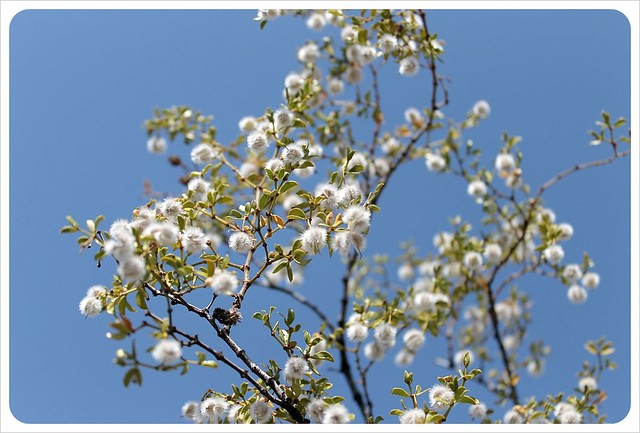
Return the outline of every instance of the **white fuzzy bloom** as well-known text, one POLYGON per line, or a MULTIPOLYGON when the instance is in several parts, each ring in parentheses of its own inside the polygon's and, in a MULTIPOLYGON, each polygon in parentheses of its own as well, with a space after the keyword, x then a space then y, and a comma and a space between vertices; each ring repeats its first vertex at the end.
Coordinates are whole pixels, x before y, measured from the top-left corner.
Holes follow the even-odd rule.
POLYGON ((414 278, 415 275, 413 266, 409 263, 405 263, 399 267, 397 271, 398 278, 404 281, 410 280, 414 278))
POLYGON ((557 228, 560 230, 560 239, 564 240, 568 240, 572 237, 574 232, 573 228, 570 224, 566 223, 560 223, 557 228))
POLYGON ((201 228, 192 226, 185 229, 181 239, 181 243, 188 253, 196 254, 202 252, 206 247, 206 238, 201 228))
POLYGON ((252 247, 254 242, 254 238, 246 232, 234 232, 229 238, 229 247, 234 251, 238 253, 243 254, 247 253, 252 247))
POLYGON ((211 397, 201 402, 200 409, 201 415, 211 423, 219 423, 224 420, 226 416, 229 409, 229 403, 220 397, 211 397))
POLYGON ((501 153, 496 156, 495 162, 495 167, 498 172, 506 172, 508 173, 514 170, 516 166, 515 158, 510 154, 506 153, 501 153))
POLYGON ((434 313, 436 310, 436 304, 437 300, 434 294, 430 292, 419 292, 414 296, 413 301, 413 305, 414 309, 418 312, 423 312, 434 313))
POLYGON ((345 51, 345 55, 349 63, 362 63, 362 58, 361 51, 363 47, 362 45, 354 44, 355 45, 350 45, 346 47, 345 51))
POLYGON ((506 351, 511 351, 516 349, 520 343, 518 337, 514 335, 505 335, 503 339, 503 345, 506 351))
POLYGON ((241 119, 238 124, 239 129, 243 132, 253 132, 257 127, 258 122, 256 118, 251 116, 246 116, 241 119))
POLYGON ((268 138, 267 138, 266 134, 259 132, 254 132, 247 137, 247 145, 250 151, 257 153, 263 153, 267 148, 269 144, 268 138))
POLYGON ((102 312, 103 306, 102 302, 97 297, 93 296, 87 295, 80 301, 79 305, 79 309, 82 314, 87 317, 94 317, 98 315, 102 312))
POLYGON ((447 168, 447 164, 445 159, 441 156, 437 154, 427 154, 425 158, 426 165, 429 171, 436 172, 442 172, 447 168))
POLYGON ((296 144, 290 144, 282 149, 282 158, 284 162, 292 165, 297 163, 304 158, 304 154, 303 150, 300 145, 296 144))
POLYGON ((326 19, 327 23, 335 26, 340 24, 344 21, 344 17, 342 16, 342 12, 341 8, 336 10, 326 10, 324 14, 326 19))
POLYGON ((326 24, 326 20, 324 15, 319 13, 312 13, 308 18, 306 22, 307 27, 310 29, 318 31, 322 29, 326 24))
POLYGON ((433 282, 431 278, 426 278, 423 277, 416 279, 413 284, 414 295, 416 293, 423 292, 427 292, 431 290, 433 286, 433 282))
POLYGON ((301 178, 307 178, 311 176, 315 173, 315 167, 313 166, 308 166, 310 167, 301 168, 297 168, 292 172, 296 175, 301 178))
POLYGON ((533 360, 529 361, 527 365, 527 370, 528 374, 535 377, 540 376, 543 372, 546 364, 544 359, 537 360, 539 361, 533 360))
POLYGON ((404 346, 396 355, 394 358, 394 362, 397 366, 402 367, 408 366, 408 365, 412 364, 415 358, 415 353, 411 351, 404 346))
POLYGON ((436 260, 426 260, 419 265, 418 268, 420 275, 428 277, 434 277, 435 275, 435 268, 439 266, 439 262, 436 260))
POLYGON ((151 352, 152 357, 158 362, 163 365, 171 364, 179 360, 182 355, 181 343, 175 340, 164 339, 159 341, 155 346, 151 352))
POLYGON ((371 361, 376 361, 382 359, 384 356, 385 351, 375 342, 371 342, 364 346, 364 353, 365 357, 371 361))
POLYGON ((347 67, 344 73, 343 77, 345 81, 351 84, 359 84, 362 79, 362 71, 361 67, 354 65, 350 65, 352 66, 347 67))
POLYGON ((323 197, 323 200, 321 202, 322 205, 328 208, 335 208, 337 204, 338 194, 337 188, 334 185, 327 183, 317 185, 315 192, 315 197, 323 197))
POLYGON ((117 272, 124 280, 129 282, 141 280, 146 274, 146 270, 145 261, 141 257, 137 256, 129 256, 120 262, 117 272))
POLYGON ((281 108, 274 113, 274 118, 276 130, 280 130, 292 125, 295 118, 293 113, 287 109, 281 108))
POLYGON ((396 37, 390 34, 384 34, 378 39, 377 46, 385 53, 390 53, 394 51, 397 46, 398 42, 396 37))
POLYGON ((300 238, 302 242, 302 247, 307 253, 312 254, 318 254, 321 249, 326 246, 327 242, 326 237, 327 237, 327 233, 325 229, 318 227, 310 227, 301 234, 300 238))
POLYGON ((472 110, 474 114, 475 115, 482 119, 484 119, 489 116, 491 109, 490 111, 490 106, 488 102, 484 100, 480 100, 475 103, 472 110))
POLYGON ((503 422, 506 424, 520 424, 524 422, 523 418, 517 411, 513 410, 508 410, 505 414, 503 418, 503 422))
POLYGON ((306 411, 306 415, 313 421, 317 423, 321 423, 324 415, 325 410, 327 406, 322 399, 315 398, 311 400, 307 406, 306 411))
POLYGON ((544 217, 547 217, 552 223, 556 221, 556 216, 555 212, 551 209, 547 208, 541 208, 537 216, 537 222, 539 223, 543 221, 544 217))
MULTIPOLYGON (((470 196, 478 199, 482 199, 487 193, 487 186, 483 181, 479 180, 474 180, 468 184, 467 192, 470 196)), ((482 203, 482 200, 478 201, 482 203)))
POLYGON ((237 291, 239 284, 239 280, 235 272, 230 272, 226 270, 223 270, 216 273, 210 277, 206 279, 205 283, 208 287, 212 288, 216 295, 231 295, 237 291))
POLYGON ((349 236, 351 232, 345 231, 337 232, 333 238, 331 245, 334 250, 339 252, 343 256, 347 256, 350 250, 351 242, 349 236))
POLYGON ((285 365, 284 374, 286 381, 290 383, 294 380, 304 378, 307 373, 309 372, 309 368, 307 362, 303 357, 293 356, 288 359, 285 365))
POLYGON ((600 278, 599 274, 592 272, 587 272, 582 278, 582 283, 586 289, 593 289, 597 288, 600 283, 600 278))
POLYGON ((162 137, 157 136, 153 136, 148 139, 147 144, 147 149, 149 153, 156 154, 160 154, 165 152, 167 148, 167 144, 166 140, 162 137))
POLYGON ((567 296, 570 301, 575 304, 580 304, 585 302, 588 298, 588 294, 586 290, 582 287, 576 284, 574 284, 569 288, 567 292, 567 296))
POLYGON ((283 168, 284 168, 284 163, 281 159, 276 158, 272 159, 271 159, 265 163, 265 169, 268 169, 274 172, 276 172, 283 168))
POLYGON ((328 407, 324 412, 322 420, 322 424, 344 424, 350 422, 348 410, 343 406, 339 404, 335 404, 328 407))
POLYGON ((223 239, 221 235, 220 237, 220 234, 213 232, 207 232, 205 235, 206 240, 211 243, 214 248, 216 248, 220 246, 223 242, 223 239))
POLYGON ((250 415, 253 420, 256 424, 261 424, 269 422, 272 418, 272 413, 271 408, 267 402, 259 400, 250 405, 250 415))
POLYGON ((568 264, 563 270, 562 275, 565 279, 571 283, 575 283, 582 278, 582 270, 578 264, 568 264))
POLYGON ((134 253, 135 247, 135 238, 131 232, 122 230, 120 231, 112 231, 110 233, 112 238, 105 241, 104 248, 105 253, 111 255, 117 259, 122 260, 134 253))
POLYGON ((487 412, 487 408, 485 404, 480 402, 479 404, 473 405, 470 406, 468 412, 469 412, 469 416, 473 419, 479 420, 483 420, 486 416, 487 412))
POLYGON ((415 127, 418 127, 422 125, 424 121, 422 114, 418 109, 411 107, 406 109, 404 113, 404 117, 407 123, 411 124, 415 127))
POLYGON ((181 409, 181 413, 183 417, 189 420, 196 422, 200 417, 200 403, 195 401, 189 401, 184 404, 181 409))
POLYGON ((457 278, 461 276, 462 275, 461 268, 461 263, 456 261, 457 262, 450 262, 443 265, 442 270, 442 274, 447 278, 457 278))
POLYGON ((518 319, 521 315, 521 310, 518 304, 512 301, 504 301, 499 303, 495 307, 496 315, 500 321, 509 323, 514 321, 518 319))
POLYGON ((382 177, 386 176, 389 172, 391 168, 388 159, 380 157, 376 157, 378 158, 374 158, 372 166, 370 166, 370 172, 372 176, 376 176, 382 177))
POLYGON ((563 411, 557 416, 557 420, 562 424, 578 424, 583 422, 583 416, 577 411, 572 407, 563 411))
POLYGON ((476 271, 481 269, 483 264, 483 259, 479 252, 471 251, 465 254, 463 261, 466 268, 472 271, 476 271))
POLYGON ((361 190, 357 184, 346 184, 338 190, 336 197, 337 203, 342 206, 347 206, 356 199, 359 203, 363 194, 361 190))
POLYGON ((341 37, 344 42, 348 43, 352 43, 356 41, 359 29, 359 28, 355 26, 351 26, 347 25, 341 31, 341 37))
POLYGON ((466 353, 469 353, 469 365, 472 365, 474 360, 475 359, 474 354, 471 350, 459 350, 454 356, 454 361, 455 365, 461 368, 464 366, 464 357, 466 353))
POLYGON ((243 407, 238 404, 233 404, 229 407, 227 417, 227 422, 230 424, 237 424, 237 412, 243 407))
POLYGON ((201 143, 193 148, 190 154, 191 159, 194 164, 206 164, 212 161, 219 156, 219 152, 214 150, 211 145, 205 143, 201 143))
POLYGON ((488 263, 497 263, 502 257, 502 249, 499 244, 492 243, 485 245, 483 254, 486 259, 488 263))
POLYGON ((87 291, 86 296, 91 297, 99 298, 101 296, 106 294, 107 292, 104 286, 96 285, 92 285, 87 291))
POLYGON ((588 391, 586 390, 594 391, 598 389, 598 384, 595 378, 594 378, 590 376, 586 376, 588 377, 583 377, 579 380, 578 387, 583 393, 588 391))
POLYGON ((323 149, 321 145, 316 143, 310 143, 307 141, 303 140, 299 140, 295 143, 301 146, 307 143, 308 147, 308 156, 311 157, 322 157, 323 155, 323 149))
POLYGON ((285 87, 288 91, 291 96, 295 96, 296 93, 302 89, 305 83, 305 79, 300 75, 294 72, 292 72, 285 77, 285 87))
POLYGON ((444 412, 454 400, 454 394, 452 390, 447 386, 440 384, 435 384, 429 391, 429 405, 431 409, 437 412, 444 412))
POLYGON ((349 170, 353 169, 356 165, 359 165, 363 167, 363 169, 366 169, 368 165, 367 157, 362 153, 358 152, 357 151, 349 161, 347 165, 347 169, 349 170))
POLYGON ((370 226, 371 212, 365 208, 357 205, 354 205, 347 208, 343 214, 343 220, 348 226, 349 230, 359 233, 364 233, 368 230, 370 226))
POLYGON ((334 95, 336 95, 342 93, 344 89, 344 83, 341 79, 334 77, 333 77, 328 80, 327 85, 328 92, 334 95))
POLYGON ((403 59, 399 63, 399 73, 402 75, 410 77, 410 76, 414 76, 419 72, 420 66, 418 60, 414 57, 408 57, 403 59))
POLYGON ((278 9, 259 9, 257 15, 256 20, 263 20, 268 21, 280 16, 280 10, 278 9))
POLYGON ((247 178, 253 174, 257 174, 259 171, 259 167, 255 164, 249 161, 246 161, 239 167, 240 175, 245 178, 247 178))
POLYGON ((188 190, 189 190, 194 192, 194 197, 201 198, 205 197, 209 190, 209 183, 203 179, 199 177, 190 180, 187 186, 188 190))
POLYGON ((422 330, 416 329, 409 329, 403 336, 403 342, 405 347, 411 351, 414 352, 424 345, 426 339, 422 330))
POLYGON ((384 323, 375 328, 374 337, 378 346, 385 351, 389 349, 395 345, 396 341, 397 328, 387 323, 384 323))
POLYGON ((294 207, 304 202, 304 199, 296 194, 291 193, 287 195, 283 201, 282 205, 285 211, 288 212, 294 207))
POLYGON ((402 148, 402 144, 400 142, 396 137, 392 136, 389 136, 381 142, 381 147, 382 151, 386 154, 389 154, 397 152, 398 150, 402 148))
POLYGON ((564 256, 564 252, 563 247, 557 244, 553 244, 555 245, 551 245, 544 250, 543 253, 544 258, 549 262, 553 264, 557 264, 563 260, 564 256))
POLYGON ((574 411, 575 407, 571 404, 567 402, 561 402, 557 403, 553 413, 555 417, 557 417, 562 413, 569 410, 570 411, 574 411))
POLYGON ((297 54, 298 60, 304 63, 314 63, 318 60, 320 53, 318 47, 315 43, 310 42, 305 45, 299 49, 297 54))
POLYGON ((149 225, 142 233, 142 237, 151 237, 159 244, 165 246, 173 246, 177 242, 180 235, 179 229, 172 223, 168 222, 157 222, 149 225))
POLYGON ((365 340, 368 334, 368 327, 364 324, 360 322, 350 322, 346 330, 346 335, 349 340, 355 342, 361 342, 365 340))
POLYGON ((177 217, 182 211, 182 205, 178 198, 169 198, 166 199, 161 203, 159 207, 162 214, 170 221, 175 221, 177 217))
POLYGON ((426 417, 425 413, 423 409, 416 408, 407 411, 399 417, 400 424, 424 424, 426 417))

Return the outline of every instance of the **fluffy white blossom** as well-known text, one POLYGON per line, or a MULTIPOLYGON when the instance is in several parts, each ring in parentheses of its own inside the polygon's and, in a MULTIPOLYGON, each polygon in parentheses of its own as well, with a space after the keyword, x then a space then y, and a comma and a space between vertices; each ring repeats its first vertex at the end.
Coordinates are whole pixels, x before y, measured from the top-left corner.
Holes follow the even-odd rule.
POLYGON ((283 201, 282 205, 285 211, 288 212, 294 207, 300 204, 304 201, 301 197, 296 194, 288 194, 283 201))
POLYGON ((328 183, 324 183, 318 185, 315 190, 315 197, 323 197, 323 200, 321 202, 322 205, 328 208, 335 208, 337 204, 338 196, 338 192, 337 188, 333 185, 328 183))
POLYGON ((313 166, 308 166, 310 167, 301 168, 297 168, 292 172, 296 175, 301 178, 307 178, 311 176, 315 173, 315 167, 313 166))
POLYGON ((572 237, 574 232, 573 228, 570 224, 566 223, 560 223, 557 228, 559 229, 560 233, 560 239, 564 240, 568 240, 572 237))
POLYGON ((182 350, 180 342, 174 340, 166 339, 162 339, 156 344, 151 352, 152 357, 159 363, 164 365, 171 364, 179 360, 182 355, 182 350))
POLYGON ((344 20, 341 9, 336 9, 338 10, 326 10, 324 14, 327 23, 336 26, 341 24, 344 20))
POLYGON ((173 246, 177 242, 180 235, 178 227, 169 222, 157 222, 149 225, 142 233, 142 237, 151 237, 159 244, 165 246, 173 246))
POLYGON ((363 194, 360 188, 357 184, 345 183, 338 191, 336 197, 337 203, 342 206, 347 206, 356 199, 359 202, 363 194))
POLYGON ((347 208, 343 214, 343 220, 348 226, 349 230, 354 231, 360 233, 364 233, 368 230, 370 226, 371 212, 367 209, 361 206, 354 205, 347 208))
POLYGON ((206 238, 204 233, 202 229, 198 227, 191 226, 186 228, 181 238, 181 242, 186 251, 190 253, 195 254, 202 252, 206 247, 206 238))
POLYGON ((166 140, 162 137, 158 136, 151 136, 147 142, 147 149, 149 153, 156 154, 160 154, 165 152, 167 148, 167 144, 166 140))
POLYGON ((301 90, 305 83, 305 78, 299 74, 292 72, 285 77, 285 87, 291 97, 295 96, 297 92, 301 90))
POLYGON ((373 159, 373 163, 370 167, 371 176, 375 176, 384 177, 389 173, 391 169, 390 164, 387 158, 377 157, 373 159))
POLYGON ((426 260, 419 265, 418 268, 419 273, 423 276, 430 277, 434 277, 435 275, 435 268, 439 266, 439 262, 436 260, 426 260))
POLYGON ((103 305, 101 300, 94 296, 87 295, 81 300, 79 305, 79 309, 82 314, 87 317, 94 317, 98 315, 102 312, 103 305))
POLYGON ((270 405, 266 402, 262 400, 258 400, 250 406, 250 415, 253 420, 255 424, 261 424, 266 423, 272 419, 272 413, 270 405))
POLYGON ((327 242, 326 238, 327 234, 326 230, 320 227, 310 227, 301 234, 300 238, 302 242, 302 247, 307 253, 312 254, 318 254, 320 250, 326 246, 327 242))
POLYGON ((562 276, 571 283, 575 283, 582 278, 582 271, 579 265, 575 264, 569 264, 564 268, 562 272, 562 276))
POLYGON ((472 110, 474 114, 475 115, 482 119, 483 119, 489 116, 491 109, 490 111, 490 106, 488 102, 484 100, 480 100, 475 103, 472 110))
POLYGON ((520 342, 518 337, 514 335, 511 334, 509 335, 504 336, 503 341, 503 345, 506 351, 510 351, 515 350, 518 346, 520 342))
POLYGON ((254 163, 250 161, 244 161, 239 168, 240 175, 245 178, 247 178, 253 174, 257 174, 259 171, 259 167, 254 163))
POLYGON ((481 270, 483 264, 483 260, 481 254, 477 252, 473 251, 468 251, 470 252, 465 253, 463 261, 466 268, 473 271, 481 270))
POLYGON ((385 53, 390 53, 394 51, 397 46, 398 42, 396 37, 390 34, 386 33, 379 37, 377 44, 381 51, 385 53))
POLYGON ((424 424, 426 417, 425 413, 423 409, 416 408, 414 409, 407 410, 404 414, 399 417, 400 424, 424 424))
POLYGON ((600 278, 599 274, 592 272, 587 272, 582 278, 582 283, 586 289, 593 289, 597 288, 600 283, 600 278))
POLYGON ((196 422, 201 418, 200 410, 200 403, 195 401, 189 401, 184 404, 181 409, 181 413, 183 417, 189 420, 196 422))
POLYGON ((587 390, 594 391, 598 389, 598 384, 595 378, 591 377, 592 376, 587 376, 581 378, 578 383, 578 387, 582 392, 586 392, 587 390))
POLYGON ((281 108, 274 113, 275 126, 277 130, 280 130, 290 126, 293 124, 295 118, 292 112, 285 108, 281 108))
POLYGON ((444 412, 454 400, 454 394, 452 390, 447 386, 440 384, 435 384, 429 391, 429 405, 431 409, 437 412, 444 412))
POLYGON ((503 418, 503 422, 506 424, 520 424, 524 422, 524 418, 516 411, 512 409, 506 412, 503 418))
POLYGON ((415 127, 420 127, 424 123, 424 119, 421 112, 415 108, 411 107, 405 110, 404 115, 406 122, 410 124, 415 127))
POLYGON ((414 296, 413 301, 413 305, 414 309, 418 312, 423 312, 434 313, 436 310, 436 305, 437 299, 433 293, 429 292, 419 292, 414 296))
POLYGON ((384 356, 385 351, 375 342, 371 342, 364 346, 364 353, 365 357, 371 361, 376 361, 382 359, 384 356))
POLYGON ((441 156, 437 154, 432 154, 430 153, 425 156, 426 165, 429 171, 436 172, 442 172, 447 168, 447 164, 445 159, 441 156))
POLYGON ((506 172, 508 173, 514 170, 516 166, 515 158, 510 154, 506 153, 501 153, 496 156, 495 162, 495 167, 498 172, 506 172))
POLYGON ((575 407, 571 404, 567 402, 560 402, 558 403, 557 403, 554 409, 554 415, 556 418, 562 413, 566 411, 575 411, 575 407))
POLYGON ((396 137, 392 136, 388 136, 383 139, 381 143, 381 147, 382 151, 386 154, 391 154, 396 152, 403 147, 400 142, 396 137))
POLYGON ((193 148, 190 154, 191 159, 194 164, 206 164, 212 161, 219 156, 219 151, 214 150, 210 144, 202 143, 193 148))
POLYGON ((331 245, 334 251, 338 251, 342 256, 347 256, 350 250, 351 242, 349 236, 351 232, 347 231, 338 232, 333 236, 331 245))
POLYGON ((330 94, 336 95, 342 93, 344 89, 344 82, 340 79, 335 77, 331 77, 327 82, 327 88, 330 94))
POLYGON ((295 144, 290 144, 282 149, 282 154, 281 156, 284 162, 293 165, 297 163, 304 158, 304 154, 303 150, 300 145, 293 143, 295 144))
POLYGON ((226 270, 221 270, 210 277, 206 279, 205 284, 212 289, 216 295, 231 295, 237 291, 240 282, 235 272, 231 272, 226 270))
POLYGON ((322 399, 316 398, 310 401, 306 408, 306 415, 313 421, 317 423, 321 423, 324 415, 325 410, 327 407, 326 403, 322 399))
POLYGON ((496 315, 500 321, 509 323, 515 321, 521 316, 522 312, 518 304, 510 300, 497 303, 495 307, 496 315))
POLYGON ((321 30, 326 24, 326 20, 324 15, 320 13, 314 12, 308 18, 306 22, 307 27, 310 29, 315 30, 321 30))
POLYGON ((356 41, 359 29, 359 28, 355 26, 351 26, 347 25, 341 31, 341 37, 343 41, 347 43, 351 43, 356 41))
POLYGON ((251 116, 246 116, 241 119, 238 124, 239 129, 243 132, 253 132, 257 127, 258 123, 256 118, 251 116))
POLYGON ((124 280, 129 282, 141 280, 145 276, 146 272, 146 268, 144 260, 138 256, 129 256, 120 262, 117 272, 124 280))
POLYGON ((257 15, 256 20, 263 20, 268 21, 280 16, 280 10, 278 9, 259 9, 257 15))
POLYGON ((254 238, 249 234, 245 232, 235 232, 229 236, 229 247, 234 251, 241 254, 247 253, 252 247, 254 242, 254 238))
POLYGON ((193 191, 195 198, 200 199, 205 197, 209 190, 209 183, 200 177, 196 177, 189 181, 187 186, 188 190, 193 191))
POLYGON ((479 420, 483 420, 486 416, 487 412, 487 408, 485 404, 480 402, 480 403, 473 405, 470 406, 468 412, 469 412, 469 416, 473 419, 479 420))
POLYGON ((350 421, 348 410, 343 406, 339 404, 334 404, 325 409, 322 421, 323 424, 344 424, 350 421))
POLYGON ((483 181, 479 180, 474 180, 468 184, 467 191, 468 195, 472 197, 476 198, 479 203, 482 203, 482 199, 487 193, 487 186, 483 181))
POLYGON ((352 65, 347 67, 344 73, 343 77, 345 81, 351 84, 359 84, 362 79, 362 69, 360 66, 352 65))
POLYGON ((164 215, 167 220, 171 221, 175 221, 177 217, 182 211, 182 205, 179 199, 170 197, 162 201, 159 207, 160 212, 164 215))
POLYGON ((418 329, 409 329, 403 336, 403 342, 405 347, 411 351, 415 352, 424 345, 426 339, 422 330, 418 329))
POLYGON ((415 274, 413 266, 409 263, 404 263, 398 268, 397 272, 398 278, 404 281, 412 280, 415 276, 415 274))
POLYGON ((318 47, 315 43, 310 42, 305 45, 299 49, 297 54, 298 60, 304 63, 314 63, 319 59, 320 53, 318 47))
POLYGON ((499 244, 492 243, 485 245, 483 254, 486 259, 488 263, 497 263, 502 257, 502 249, 499 244))
POLYGON ((563 411, 557 416, 557 420, 562 424, 578 424, 583 422, 583 416, 578 411, 571 407, 563 411))
POLYGON ((580 304, 585 302, 588 298, 588 294, 586 290, 582 287, 576 284, 574 284, 569 288, 567 292, 567 296, 570 301, 575 304, 580 304))
POLYGON ((544 258, 549 262, 553 264, 557 264, 563 260, 564 256, 564 252, 563 247, 557 244, 553 244, 555 245, 551 245, 544 250, 543 253, 544 258))
POLYGON ((397 328, 392 325, 387 323, 384 323, 375 328, 374 333, 374 337, 378 346, 386 351, 395 345, 396 341, 397 328))
POLYGON ((309 372, 309 368, 307 362, 304 358, 297 356, 292 356, 286 362, 284 370, 284 374, 286 381, 290 383, 294 380, 304 378, 307 373, 309 372))
POLYGON ((247 143, 249 150, 255 153, 263 153, 267 148, 269 144, 268 138, 267 138, 266 134, 259 132, 254 132, 247 137, 247 143))
POLYGON ((420 66, 418 60, 414 57, 406 57, 399 62, 399 74, 406 76, 415 76, 419 72, 420 66))
POLYGON ((220 397, 210 397, 201 402, 200 409, 201 415, 211 423, 221 423, 225 418, 229 409, 229 403, 220 397))
POLYGON ((528 374, 535 377, 540 376, 543 372, 546 364, 544 359, 540 359, 538 360, 532 360, 528 362, 527 366, 527 370, 528 374))
POLYGON ((265 169, 268 169, 274 172, 276 172, 283 168, 284 168, 284 163, 281 159, 277 158, 272 158, 274 159, 271 159, 265 163, 265 169))

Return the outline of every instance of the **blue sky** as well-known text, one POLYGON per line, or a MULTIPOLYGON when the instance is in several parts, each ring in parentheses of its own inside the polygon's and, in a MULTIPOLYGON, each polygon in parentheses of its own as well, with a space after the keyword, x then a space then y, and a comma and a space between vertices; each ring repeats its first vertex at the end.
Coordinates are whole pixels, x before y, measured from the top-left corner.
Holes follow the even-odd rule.
MULTIPOLYGON (((236 139, 238 119, 280 105, 282 84, 287 73, 299 69, 295 59, 296 47, 317 35, 306 29, 303 21, 289 18, 273 21, 261 32, 250 11, 30 11, 21 12, 12 22, 10 45, 10 168, 10 311, 11 411, 20 421, 33 423, 180 422, 179 410, 184 401, 198 398, 209 387, 227 391, 234 376, 224 369, 195 371, 184 377, 145 371, 143 388, 123 388, 121 381, 124 370, 111 363, 119 343, 105 339, 108 316, 85 320, 76 308, 89 285, 109 283, 113 265, 97 269, 88 254, 78 255, 73 238, 57 234, 68 213, 80 221, 104 213, 107 222, 130 216, 131 209, 143 203, 143 182, 148 179, 158 191, 178 192, 177 175, 162 158, 147 154, 142 122, 150 117, 152 108, 183 104, 214 115, 221 141, 236 139)), ((469 135, 490 159, 499 150, 501 131, 523 136, 524 172, 534 186, 574 163, 607 157, 610 149, 588 146, 588 134, 602 109, 629 118, 630 63, 629 26, 624 16, 615 11, 449 11, 428 12, 430 28, 446 41, 446 56, 440 71, 451 79, 448 115, 460 120, 477 99, 489 100, 493 114, 469 135)), ((531 334, 542 338, 554 348, 543 377, 523 380, 520 393, 525 396, 570 391, 576 384, 575 374, 586 357, 583 342, 603 335, 615 342, 620 369, 605 376, 600 385, 610 393, 603 407, 612 422, 623 418, 628 411, 630 252, 630 205, 629 160, 576 175, 550 190, 545 201, 563 221, 571 222, 577 234, 566 246, 567 257, 577 261, 588 249, 603 280, 585 305, 574 306, 566 300, 566 290, 557 282, 528 279, 524 287, 535 301, 531 334)), ((396 175, 380 203, 383 210, 375 219, 366 253, 399 252, 399 241, 413 238, 423 254, 429 250, 433 233, 447 228, 447 218, 458 214, 471 221, 479 220, 480 212, 459 179, 427 173, 423 161, 414 161, 396 175), (398 224, 409 191, 421 215, 407 224, 398 224)), ((428 90, 426 77, 403 78, 392 65, 383 74, 383 97, 388 129, 401 122, 405 107, 421 104, 428 90)), ((302 292, 334 312, 336 306, 320 287, 338 288, 343 265, 324 256, 310 266, 302 292)), ((372 384, 378 413, 395 422, 387 412, 398 404, 388 391, 401 383, 402 371, 386 375, 386 363, 374 367, 372 384)), ((443 345, 430 339, 413 366, 417 381, 427 388, 445 371, 433 365, 432 357, 443 345)), ((295 306, 288 299, 258 292, 245 303, 247 310, 265 308, 270 301, 282 307, 295 306)), ((237 338, 246 340, 261 329, 247 318, 247 331, 237 338)), ((467 421, 466 410, 455 409, 451 420, 467 421)), ((335 378, 335 394, 346 391, 341 378, 335 378)), ((170 150, 187 156, 187 149, 175 143, 170 150)))

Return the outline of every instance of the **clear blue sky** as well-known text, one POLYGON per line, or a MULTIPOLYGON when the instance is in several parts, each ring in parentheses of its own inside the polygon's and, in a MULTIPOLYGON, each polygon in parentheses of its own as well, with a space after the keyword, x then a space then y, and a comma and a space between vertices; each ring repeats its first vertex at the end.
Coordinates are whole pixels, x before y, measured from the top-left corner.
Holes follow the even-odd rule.
MULTIPOLYGON (((142 123, 155 107, 185 104, 214 115, 221 142, 237 137, 237 120, 280 104, 284 75, 298 69, 294 48, 315 35, 299 19, 280 19, 260 31, 251 11, 24 11, 12 20, 10 45, 11 135, 10 251, 11 371, 10 406, 15 417, 29 423, 181 422, 179 411, 185 401, 198 398, 209 387, 227 391, 234 377, 225 369, 198 371, 182 376, 144 371, 144 387, 125 389, 121 381, 124 370, 111 363, 119 343, 105 339, 109 316, 85 320, 76 307, 89 285, 109 283, 113 265, 96 268, 89 253, 78 256, 74 238, 57 234, 69 213, 79 221, 104 213, 107 224, 118 218, 130 218, 130 210, 143 203, 143 180, 149 179, 157 190, 179 192, 175 173, 162 158, 147 154, 142 123)), ((451 102, 445 114, 460 120, 478 98, 490 101, 493 114, 469 136, 491 157, 499 148, 501 130, 524 136, 525 173, 535 186, 574 163, 609 156, 609 148, 588 146, 587 132, 602 109, 628 118, 630 110, 630 35, 627 19, 616 11, 429 11, 430 28, 448 43, 441 72, 449 77, 451 102)), ((535 301, 531 336, 544 338, 553 348, 543 377, 523 380, 520 391, 523 396, 570 391, 576 384, 575 374, 585 357, 584 341, 604 335, 615 341, 620 370, 605 375, 600 385, 610 393, 603 407, 612 422, 622 419, 629 409, 630 188, 628 159, 612 166, 578 174, 550 190, 546 200, 561 220, 574 224, 575 236, 565 247, 568 260, 578 261, 586 249, 591 253, 603 282, 584 305, 574 306, 566 300, 566 290, 557 281, 529 280, 525 288, 535 301)), ((459 179, 427 173, 423 161, 414 161, 396 176, 380 202, 383 212, 375 216, 367 253, 398 252, 399 241, 411 238, 427 253, 433 233, 447 228, 447 217, 459 214, 478 225, 479 207, 466 196, 466 187, 459 179), (420 208, 420 216, 386 231, 398 218, 409 193, 420 208)), ((426 77, 398 78, 382 90, 388 129, 400 123, 406 106, 422 104, 427 91, 426 77)), ((336 312, 342 264, 322 258, 311 265, 301 292, 336 312)), ((388 411, 399 403, 388 391, 401 382, 402 370, 389 370, 387 361, 372 370, 376 412, 395 423, 388 411)), ((430 338, 413 366, 417 382, 428 388, 445 371, 432 364, 442 345, 430 338)), ((287 299, 257 292, 245 303, 247 311, 263 308, 273 301, 283 308, 294 305, 287 299)), ((246 318, 247 331, 237 335, 244 342, 263 330, 246 318)), ((452 420, 467 421, 466 410, 454 409, 452 420)), ((346 392, 340 376, 335 379, 335 394, 346 392)), ((393 65, 383 76, 383 84, 397 72, 393 65)), ((185 146, 173 145, 171 151, 187 155, 185 146)))

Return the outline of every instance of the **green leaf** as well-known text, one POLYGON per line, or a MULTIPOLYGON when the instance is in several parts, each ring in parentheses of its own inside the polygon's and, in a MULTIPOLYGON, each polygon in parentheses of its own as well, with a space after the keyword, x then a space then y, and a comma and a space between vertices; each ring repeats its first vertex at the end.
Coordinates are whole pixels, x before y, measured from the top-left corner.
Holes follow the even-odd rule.
POLYGON ((392 395, 396 395, 402 397, 409 398, 410 396, 408 392, 405 389, 397 387, 394 387, 391 392, 392 395))
POLYGON ((326 360, 330 362, 334 362, 334 358, 333 357, 329 352, 325 351, 321 351, 317 353, 310 357, 311 358, 319 360, 326 360))
POLYGON ((299 208, 292 208, 288 215, 288 219, 301 219, 303 220, 307 218, 307 217, 303 210, 299 208))
POLYGON ((280 194, 284 194, 285 193, 291 189, 297 186, 298 184, 297 182, 292 180, 288 180, 280 186, 279 190, 280 194))
POLYGON ((457 400, 459 404, 460 403, 475 405, 479 403, 480 402, 476 399, 467 395, 463 395, 457 400))

